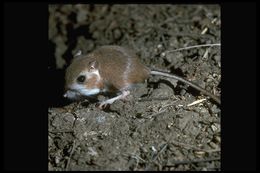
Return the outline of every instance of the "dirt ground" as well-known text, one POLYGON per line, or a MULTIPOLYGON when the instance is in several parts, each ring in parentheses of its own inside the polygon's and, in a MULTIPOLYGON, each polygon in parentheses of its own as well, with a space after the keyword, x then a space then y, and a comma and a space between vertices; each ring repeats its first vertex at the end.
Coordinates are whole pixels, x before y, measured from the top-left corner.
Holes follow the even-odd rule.
MULTIPOLYGON (((150 78, 133 91, 126 101, 118 100, 107 109, 101 110, 93 103, 87 101, 73 102, 62 100, 60 105, 50 105, 48 110, 49 126, 48 168, 53 171, 68 170, 192 170, 220 170, 221 140, 221 130, 220 121, 221 113, 220 106, 190 87, 174 80, 156 76, 150 78), (202 102, 192 105, 188 105, 198 99, 202 102)), ((219 45, 212 46, 198 47, 170 52, 169 51, 191 46, 209 44, 219 44, 221 27, 220 12, 220 6, 216 5, 49 5, 49 42, 52 46, 53 66, 47 68, 54 68, 63 72, 69 64, 76 51, 81 49, 85 54, 102 45, 115 45, 128 46, 135 50, 143 63, 153 69, 163 70, 183 77, 197 84, 218 96, 221 94, 221 51, 219 45)))

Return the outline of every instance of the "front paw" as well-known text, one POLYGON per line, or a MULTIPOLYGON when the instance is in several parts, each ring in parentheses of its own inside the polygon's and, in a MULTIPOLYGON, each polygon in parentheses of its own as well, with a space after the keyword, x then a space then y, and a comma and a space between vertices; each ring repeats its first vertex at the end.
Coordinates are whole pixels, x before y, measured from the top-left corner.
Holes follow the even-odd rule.
POLYGON ((110 104, 103 102, 99 103, 97 103, 96 106, 97 107, 102 110, 106 109, 110 107, 110 104))

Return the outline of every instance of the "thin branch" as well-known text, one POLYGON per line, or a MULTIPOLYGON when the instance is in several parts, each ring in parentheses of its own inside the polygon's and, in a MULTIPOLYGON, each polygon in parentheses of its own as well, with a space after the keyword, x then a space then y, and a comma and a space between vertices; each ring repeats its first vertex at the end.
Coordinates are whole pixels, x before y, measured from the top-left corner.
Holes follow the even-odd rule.
POLYGON ((222 45, 219 43, 215 43, 217 44, 208 44, 198 45, 187 47, 177 49, 168 51, 165 51, 165 53, 170 53, 178 51, 191 49, 194 48, 205 47, 220 46, 222 45))
POLYGON ((167 142, 166 144, 162 144, 164 145, 158 153, 153 157, 152 161, 155 161, 156 160, 160 153, 162 153, 162 151, 164 151, 168 145, 167 142))
POLYGON ((175 145, 181 146, 185 148, 190 149, 201 151, 208 152, 206 153, 218 152, 221 150, 219 149, 204 149, 198 148, 198 147, 183 143, 172 140, 170 142, 174 144, 175 145))
POLYGON ((189 107, 200 103, 206 100, 207 99, 199 99, 201 100, 197 100, 192 103, 188 104, 187 107, 189 107))
POLYGON ((66 169, 68 171, 70 163, 70 162, 72 155, 73 154, 76 147, 75 148, 75 144, 76 142, 74 138, 72 149, 70 153, 70 155, 67 162, 66 169))
POLYGON ((219 158, 206 158, 208 159, 204 159, 190 160, 176 161, 174 161, 169 164, 168 164, 164 166, 171 167, 176 166, 178 164, 186 164, 197 163, 204 162, 217 161, 221 159, 219 158))

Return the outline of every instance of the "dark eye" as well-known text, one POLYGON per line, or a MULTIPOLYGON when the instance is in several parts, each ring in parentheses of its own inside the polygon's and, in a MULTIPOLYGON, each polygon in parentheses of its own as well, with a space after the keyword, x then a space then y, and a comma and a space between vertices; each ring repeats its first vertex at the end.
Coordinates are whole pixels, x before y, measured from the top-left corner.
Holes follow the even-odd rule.
POLYGON ((77 78, 77 82, 79 83, 83 83, 85 80, 85 76, 81 75, 77 78))

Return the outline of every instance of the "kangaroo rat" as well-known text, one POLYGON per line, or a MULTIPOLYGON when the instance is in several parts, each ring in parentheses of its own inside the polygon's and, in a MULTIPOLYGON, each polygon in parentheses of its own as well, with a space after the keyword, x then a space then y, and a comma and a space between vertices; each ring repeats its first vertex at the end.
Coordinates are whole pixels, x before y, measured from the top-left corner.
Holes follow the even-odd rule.
POLYGON ((79 52, 72 61, 72 62, 66 70, 65 79, 65 88, 66 92, 63 96, 72 99, 77 99, 83 96, 89 96, 109 92, 118 94, 117 96, 109 99, 100 103, 101 108, 107 104, 111 104, 115 101, 123 98, 130 94, 130 88, 136 84, 144 82, 150 75, 159 75, 175 79, 184 83, 196 89, 202 93, 210 97, 220 105, 220 98, 219 98, 202 88, 195 84, 180 77, 175 75, 157 71, 153 71, 141 63, 136 54, 132 50, 118 46, 103 46, 86 55, 82 55, 79 52))

